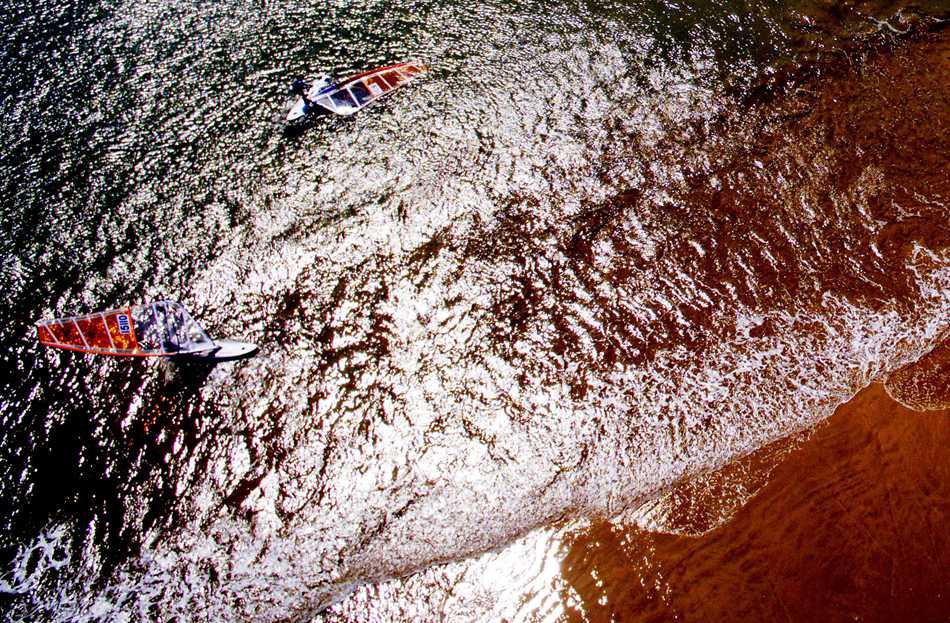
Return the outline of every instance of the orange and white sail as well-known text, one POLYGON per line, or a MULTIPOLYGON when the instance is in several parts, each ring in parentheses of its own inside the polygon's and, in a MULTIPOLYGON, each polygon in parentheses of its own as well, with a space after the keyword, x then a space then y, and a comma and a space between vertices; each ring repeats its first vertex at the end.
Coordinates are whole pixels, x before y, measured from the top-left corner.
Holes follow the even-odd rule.
POLYGON ((347 78, 339 83, 324 89, 313 99, 315 103, 332 112, 342 115, 351 115, 399 87, 404 85, 416 77, 428 71, 427 67, 422 63, 407 62, 378 68, 347 78))
POLYGON ((39 342, 48 346, 94 354, 148 357, 196 354, 216 350, 218 346, 191 316, 182 304, 172 301, 160 301, 151 303, 84 315, 41 321, 36 324, 39 342))

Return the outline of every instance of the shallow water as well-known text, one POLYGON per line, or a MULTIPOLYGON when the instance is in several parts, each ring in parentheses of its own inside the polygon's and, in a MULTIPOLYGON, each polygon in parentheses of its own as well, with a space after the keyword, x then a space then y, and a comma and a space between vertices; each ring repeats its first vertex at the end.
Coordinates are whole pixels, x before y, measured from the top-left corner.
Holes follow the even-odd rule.
MULTIPOLYGON (((36 8, 9 1, 3 13, 2 183, 4 236, 0 328, 4 374, 0 476, 8 617, 77 620, 144 618, 303 620, 362 585, 428 569, 414 580, 431 601, 421 618, 454 615, 435 590, 471 565, 500 569, 496 586, 551 575, 549 534, 564 522, 629 513, 682 478, 716 468, 820 420, 867 382, 928 352, 945 332, 950 268, 940 227, 947 199, 939 72, 901 117, 884 96, 901 74, 881 64, 864 82, 845 79, 824 87, 874 32, 894 33, 858 12, 830 18, 810 5, 705 3, 542 4, 355 3, 293 8, 267 3, 78 3, 36 8), (247 338, 262 346, 255 360, 213 368, 99 359, 43 350, 33 343, 33 320, 166 296, 183 301, 213 335, 247 338), (322 118, 302 132, 287 133, 273 123, 290 74, 327 72, 338 75, 411 57, 431 64, 432 74, 352 120, 322 118), (470 562, 455 562, 515 542, 511 548, 470 562), (818 77, 795 92, 794 72, 818 77)), ((861 8, 902 28, 914 20, 890 5, 861 8)), ((399 588, 374 602, 401 611, 399 588)), ((537 604, 526 611, 541 616, 554 606, 537 604)))
POLYGON ((945 521, 950 494, 943 452, 948 436, 948 411, 915 413, 889 400, 878 384, 864 391, 817 429, 812 439, 773 471, 767 486, 726 525, 699 538, 649 532, 599 523, 571 533, 563 574, 570 582, 563 591, 579 596, 572 614, 587 621, 665 621, 675 619, 721 621, 815 620, 842 621, 943 621, 950 606, 944 587, 950 543, 939 526, 945 521), (641 552, 650 552, 650 565, 642 564, 641 552))

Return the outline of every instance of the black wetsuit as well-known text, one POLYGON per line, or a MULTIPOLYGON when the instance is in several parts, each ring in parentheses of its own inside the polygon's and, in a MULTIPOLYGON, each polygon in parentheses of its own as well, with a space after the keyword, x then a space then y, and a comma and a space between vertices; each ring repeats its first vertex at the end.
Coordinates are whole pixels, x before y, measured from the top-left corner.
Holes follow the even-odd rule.
POLYGON ((299 78, 295 79, 290 88, 291 93, 298 96, 305 97, 307 92, 310 88, 310 85, 303 80, 299 78))

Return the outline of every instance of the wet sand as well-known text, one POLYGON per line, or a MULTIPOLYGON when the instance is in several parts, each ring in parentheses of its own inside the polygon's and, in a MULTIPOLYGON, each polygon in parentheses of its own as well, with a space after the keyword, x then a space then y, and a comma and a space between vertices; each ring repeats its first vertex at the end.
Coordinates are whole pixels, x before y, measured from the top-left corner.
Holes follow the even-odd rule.
POLYGON ((946 621, 950 610, 950 530, 950 464, 946 460, 950 439, 950 409, 923 412, 910 409, 892 399, 881 384, 873 384, 837 410, 834 416, 818 427, 813 437, 773 470, 769 482, 728 523, 699 537, 652 533, 603 522, 573 536, 562 574, 569 583, 564 599, 571 621, 630 621, 946 621))

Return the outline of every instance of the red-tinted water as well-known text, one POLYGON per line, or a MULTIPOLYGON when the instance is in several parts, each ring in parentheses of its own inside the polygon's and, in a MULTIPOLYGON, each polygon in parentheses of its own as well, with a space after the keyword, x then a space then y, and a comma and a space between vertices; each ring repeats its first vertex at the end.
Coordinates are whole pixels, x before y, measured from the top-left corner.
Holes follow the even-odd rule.
MULTIPOLYGON (((495 560, 482 559, 468 573, 488 575, 512 568, 512 588, 500 590, 492 580, 473 581, 454 568, 419 582, 362 594, 337 607, 337 616, 346 620, 362 620, 361 609, 409 616, 421 593, 439 595, 476 620, 514 611, 516 620, 608 621, 945 621, 950 616, 950 465, 945 461, 950 440, 950 347, 946 343, 855 395, 829 419, 798 435, 773 442, 712 472, 689 477, 633 514, 537 538, 563 542, 563 551, 549 545, 527 572, 502 554, 495 560), (550 573, 549 561, 560 560, 558 573, 550 573), (494 595, 497 603, 485 607, 485 595, 494 595)), ((919 276, 950 246, 950 35, 946 31, 928 33, 860 56, 860 62, 825 68, 811 79, 794 81, 787 96, 758 101, 746 115, 729 116, 715 131, 681 128, 705 155, 719 146, 721 157, 691 177, 678 141, 669 168, 686 168, 686 176, 664 185, 672 197, 659 205, 648 188, 660 183, 645 173, 647 191, 640 187, 586 213, 563 243, 573 271, 593 292, 607 284, 619 290, 649 264, 633 245, 623 215, 653 206, 652 220, 672 227, 664 249, 649 260, 690 267, 701 276, 707 303, 729 292, 751 308, 827 312, 827 296, 903 318, 918 318, 919 276), (742 137, 745 141, 725 142, 715 136, 742 137), (615 251, 604 269, 604 249, 615 251)), ((697 297, 679 304, 681 315, 660 315, 647 338, 619 311, 622 301, 599 300, 602 309, 619 309, 587 329, 595 336, 593 350, 578 340, 575 327, 552 320, 555 352, 587 360, 592 367, 648 362, 657 353, 685 343, 694 354, 738 329, 716 315, 716 304, 703 309, 697 297)), ((779 328, 766 321, 748 330, 751 337, 781 341, 796 333, 813 336, 816 345, 831 338, 842 326, 836 318, 779 328)), ((545 311, 538 294, 527 287, 504 309, 545 311)), ((880 358, 897 357, 915 347, 898 339, 878 345, 880 358)), ((811 378, 820 387, 825 361, 816 355, 811 378)), ((531 311, 513 316, 512 330, 529 327, 531 311)), ((512 549, 532 559, 531 540, 512 549)), ((573 386, 580 396, 590 390, 582 381, 573 386)), ((636 134, 630 137, 636 149, 647 150, 636 134)), ((702 421, 705 431, 715 428, 715 419, 702 421)))
POLYGON ((569 536, 562 572, 572 594, 565 596, 568 621, 702 621, 706 623, 788 621, 941 622, 950 616, 950 534, 950 464, 946 459, 950 436, 950 410, 919 412, 900 406, 877 383, 863 391, 820 426, 809 441, 788 455, 771 473, 768 483, 724 525, 698 537, 651 533, 603 522, 569 536))

